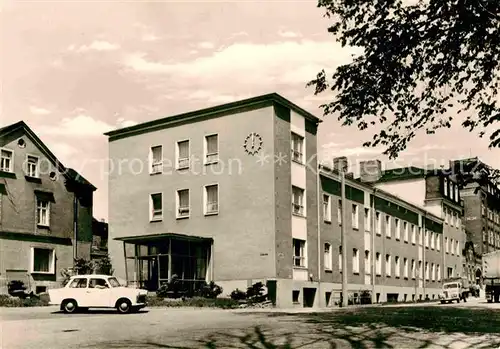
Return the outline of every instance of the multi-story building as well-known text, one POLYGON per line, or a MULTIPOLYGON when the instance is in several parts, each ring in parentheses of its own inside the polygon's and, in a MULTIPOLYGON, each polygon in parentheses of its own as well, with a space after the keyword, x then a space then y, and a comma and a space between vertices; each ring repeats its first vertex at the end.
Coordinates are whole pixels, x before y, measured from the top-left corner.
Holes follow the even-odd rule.
MULTIPOLYGON (((340 192, 339 172, 317 164, 317 132, 320 120, 296 105, 276 94, 272 94, 148 122, 108 133, 111 168, 109 179, 109 252, 116 275, 153 290, 176 274, 184 283, 194 286, 198 282, 212 280, 223 287, 226 295, 236 288, 243 289, 257 281, 264 281, 271 297, 279 308, 296 305, 311 306, 325 306, 333 303, 341 288, 340 228, 338 215, 340 192)), ((442 277, 447 275, 452 260, 441 258, 440 250, 444 255, 443 219, 423 208, 349 176, 346 180, 347 240, 343 249, 348 255, 346 269, 350 292, 359 294, 366 290, 371 292, 375 301, 415 299, 437 297, 442 277)), ((450 255, 459 249, 458 245, 448 246, 450 255)))
POLYGON ((90 245, 92 237, 92 197, 96 188, 73 170, 64 167, 38 137, 22 120, 21 121, 0 129, 0 270, 1 292, 5 293, 8 282, 16 280, 23 281, 28 290, 38 293, 43 292, 48 288, 58 285, 61 269, 72 267, 74 257, 90 258, 90 245))
POLYGON ((91 259, 99 259, 105 257, 107 257, 108 253, 108 223, 105 222, 105 220, 98 220, 94 218, 92 222, 92 230, 93 234, 92 238, 91 255, 90 254, 91 259))
POLYGON ((462 218, 463 214, 463 203, 460 197, 459 187, 453 177, 446 171, 435 169, 431 170, 413 167, 398 168, 382 171, 380 161, 368 161, 361 163, 360 180, 369 183, 378 188, 391 193, 426 210, 444 221, 442 233, 430 232, 429 236, 425 237, 425 249, 422 249, 422 254, 426 257, 426 261, 432 265, 440 264, 447 267, 443 272, 444 278, 462 276, 464 260, 463 250, 465 246, 466 236, 462 218))
MULTIPOLYGON (((491 171, 490 167, 476 157, 472 158, 450 161, 450 172, 454 177, 462 179, 463 185, 460 191, 460 195, 464 202, 464 221, 465 227, 468 232, 469 240, 472 244, 475 253, 480 255, 500 249, 500 190, 488 176, 491 171)), ((477 280, 480 281, 482 276, 482 265, 479 261, 476 266, 475 274, 477 280)))

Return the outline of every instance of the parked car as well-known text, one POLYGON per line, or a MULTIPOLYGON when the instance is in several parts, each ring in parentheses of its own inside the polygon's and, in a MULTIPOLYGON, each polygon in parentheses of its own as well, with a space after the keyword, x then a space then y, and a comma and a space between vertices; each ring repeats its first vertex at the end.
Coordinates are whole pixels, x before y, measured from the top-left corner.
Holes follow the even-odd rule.
POLYGON ((65 287, 56 289, 49 289, 48 293, 49 297, 49 304, 56 305, 60 305, 60 309, 66 313, 75 313, 78 309, 83 310, 90 308, 116 308, 119 313, 127 313, 138 310, 146 306, 146 299, 147 291, 142 289, 128 288, 119 283, 116 277, 107 275, 74 275, 67 283, 65 287))

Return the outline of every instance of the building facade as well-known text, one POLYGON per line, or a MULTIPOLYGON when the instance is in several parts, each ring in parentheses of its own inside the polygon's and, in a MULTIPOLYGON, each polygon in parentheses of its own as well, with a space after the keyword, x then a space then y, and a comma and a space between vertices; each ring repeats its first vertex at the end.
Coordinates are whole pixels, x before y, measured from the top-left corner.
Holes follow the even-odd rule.
POLYGON ((7 282, 18 280, 22 281, 29 291, 40 293, 51 287, 59 286, 61 268, 73 267, 73 254, 85 258, 90 258, 90 245, 92 237, 92 197, 96 188, 73 170, 64 167, 25 123, 21 121, 0 129, 0 148, 1 152, 0 171, 0 281, 1 293, 7 293, 7 282), (77 238, 75 247, 75 218, 77 230, 77 238))
MULTIPOLYGON (((206 280, 212 280, 223 287, 225 295, 237 288, 243 289, 255 282, 262 281, 267 285, 270 296, 278 307, 306 306, 314 307, 334 304, 341 290, 340 235, 338 216, 340 193, 339 171, 318 165, 317 157, 317 130, 320 120, 277 94, 270 94, 220 106, 153 121, 108 133, 111 168, 109 179, 109 252, 117 276, 152 290, 175 275, 192 288, 206 280)), ((349 175, 346 202, 349 219, 345 251, 348 255, 347 271, 350 292, 354 298, 367 291, 371 293, 374 301, 399 300, 414 300, 437 297, 441 281, 453 260, 444 258, 443 218, 349 175)))

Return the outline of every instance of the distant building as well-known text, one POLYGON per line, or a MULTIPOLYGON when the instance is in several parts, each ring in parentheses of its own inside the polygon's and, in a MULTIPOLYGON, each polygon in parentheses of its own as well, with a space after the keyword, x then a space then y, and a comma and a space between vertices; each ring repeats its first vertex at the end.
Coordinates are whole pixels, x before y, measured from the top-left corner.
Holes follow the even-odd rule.
POLYGON ((6 286, 8 282, 15 280, 23 281, 27 289, 39 293, 51 287, 59 285, 61 268, 72 267, 74 254, 84 258, 90 258, 90 248, 92 237, 92 215, 93 193, 96 188, 75 171, 62 165, 54 155, 28 126, 21 121, 0 129, 0 281, 1 293, 6 293, 6 286), (74 225, 76 219, 77 242, 74 238, 74 225))
POLYGON ((268 287, 271 299, 280 307, 333 305, 341 290, 341 272, 347 272, 350 294, 355 297, 369 291, 376 302, 391 300, 407 301, 438 297, 443 278, 461 273, 461 252, 465 239, 458 216, 461 204, 448 198, 441 199, 444 206, 454 212, 454 216, 435 209, 427 209, 423 203, 406 200, 374 185, 346 176, 346 203, 340 203, 340 183, 338 169, 346 166, 345 159, 336 158, 332 167, 320 166, 317 161, 317 130, 320 120, 277 94, 271 94, 157 120, 106 133, 109 137, 109 155, 114 168, 109 177, 109 252, 117 276, 152 290, 175 275, 185 284, 193 287, 202 282, 214 280, 228 294, 236 288, 243 290, 254 282, 263 281, 268 287), (346 247, 340 244, 340 204, 345 205, 348 213, 346 247), (348 254, 346 267, 341 265, 341 253, 348 254), (445 227, 444 219, 454 219, 445 227))
POLYGON ((102 258, 107 256, 108 252, 108 224, 103 220, 98 220, 94 218, 92 222, 92 230, 93 234, 92 238, 91 255, 91 259, 97 259, 102 258))

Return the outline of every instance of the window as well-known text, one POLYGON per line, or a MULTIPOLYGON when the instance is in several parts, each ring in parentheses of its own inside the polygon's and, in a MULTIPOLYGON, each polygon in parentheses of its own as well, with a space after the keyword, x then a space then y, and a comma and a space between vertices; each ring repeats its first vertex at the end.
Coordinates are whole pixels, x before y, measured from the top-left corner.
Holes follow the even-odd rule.
POLYGON ((425 279, 428 280, 429 280, 429 263, 427 262, 425 262, 425 279))
POLYGON ((386 269, 385 267, 386 276, 391 276, 391 257, 388 253, 386 256, 386 269))
POLYGON ((213 134, 215 135, 211 135, 205 136, 205 163, 208 164, 213 163, 217 163, 219 158, 218 141, 218 134, 213 134))
POLYGON ((400 262, 400 258, 401 257, 397 256, 395 258, 395 277, 399 278, 400 276, 400 267, 401 269, 400 262))
POLYGON ((163 162, 162 145, 158 146, 151 147, 150 152, 150 173, 153 174, 162 173, 163 169, 163 162))
POLYGON ((452 183, 450 183, 449 191, 450 195, 450 197, 453 201, 455 199, 455 195, 454 197, 455 191, 455 185, 452 183))
POLYGON ((324 246, 324 268, 327 270, 332 270, 332 261, 331 246, 329 243, 325 243, 324 246))
POLYGON ((300 294, 300 291, 298 290, 293 290, 292 293, 292 302, 295 304, 299 304, 300 302, 299 298, 300 294))
POLYGON ((88 288, 96 288, 98 289, 109 288, 108 284, 107 284, 106 280, 105 280, 101 278, 91 278, 89 281, 88 288))
POLYGON ((293 239, 294 255, 294 267, 306 267, 305 251, 305 247, 306 241, 298 239, 293 239))
POLYGON ((434 234, 432 231, 430 234, 430 245, 431 249, 434 249, 435 247, 434 234))
POLYGON ((454 185, 455 193, 455 199, 458 203, 459 199, 459 190, 458 185, 454 185))
POLYGON ((411 240, 412 244, 416 244, 416 227, 413 223, 411 226, 411 240))
POLYGON ((391 237, 391 217, 387 215, 385 217, 386 222, 385 227, 386 231, 386 235, 387 237, 391 237))
POLYGON ((87 286, 87 279, 85 278, 75 278, 71 283, 69 286, 71 288, 86 288, 87 286))
POLYGON ((444 178, 444 186, 443 184, 444 188, 444 195, 447 196, 448 196, 448 179, 446 178, 444 178))
POLYGON ((26 175, 30 177, 35 177, 35 178, 39 177, 39 173, 38 166, 39 158, 35 156, 27 155, 26 164, 26 175))
POLYGON ((189 140, 183 140, 185 141, 181 141, 177 142, 177 169, 186 169, 190 167, 190 145, 189 140))
POLYGON ((453 256, 455 249, 454 239, 450 239, 450 251, 453 256))
POLYGON ((330 196, 325 194, 324 196, 323 194, 323 213, 324 221, 329 222, 331 222, 331 204, 330 196))
POLYGON ((205 202, 205 215, 213 214, 217 214, 219 210, 218 200, 219 202, 218 186, 216 183, 215 185, 211 185, 205 186, 205 198, 204 196, 205 202))
POLYGON ((55 258, 55 251, 52 249, 43 248, 39 248, 33 247, 32 250, 32 273, 48 273, 53 274, 55 271, 55 264, 54 266, 55 258))
POLYGON ((342 271, 343 262, 342 253, 342 246, 339 246, 339 254, 338 258, 339 270, 342 271))
POLYGON ((456 255, 459 256, 460 254, 460 245, 459 241, 456 241, 456 255))
POLYGON ((352 262, 353 273, 359 273, 359 252, 357 249, 353 249, 352 262))
POLYGON ((412 259, 411 264, 411 271, 412 279, 415 279, 416 277, 416 263, 414 259, 412 259))
POLYGON ((37 224, 43 226, 49 226, 50 222, 50 204, 48 201, 40 199, 37 198, 37 224))
POLYGON ((405 220, 405 222, 403 222, 404 240, 406 242, 408 242, 409 237, 409 233, 408 224, 405 220))
POLYGON ((448 237, 445 237, 445 252, 448 253, 449 253, 449 246, 448 237))
POLYGON ((354 204, 352 206, 352 226, 354 229, 358 229, 358 206, 354 204))
POLYGON ((423 277, 423 273, 422 262, 423 261, 419 260, 418 265, 419 274, 419 278, 422 279, 423 277))
POLYGON ((445 206, 443 209, 444 212, 445 222, 447 224, 449 223, 449 219, 448 210, 445 206))
POLYGON ((381 215, 380 212, 376 212, 376 233, 379 235, 381 235, 382 225, 381 215))
POLYGON ((177 218, 185 217, 189 217, 190 213, 190 206, 189 189, 184 189, 182 190, 178 190, 177 193, 177 218))
POLYGON ((338 204, 337 215, 339 225, 340 224, 342 224, 342 201, 340 200, 339 199, 338 204))
POLYGON ((487 215, 486 214, 486 208, 484 204, 482 204, 481 207, 481 211, 483 216, 487 215))
POLYGON ((434 281, 435 281, 435 264, 433 263, 431 263, 431 280, 434 281))
POLYGON ((395 238, 398 240, 400 240, 401 227, 400 226, 400 220, 397 218, 395 218, 395 238))
POLYGON ((150 217, 150 221, 161 221, 163 217, 162 204, 162 194, 160 193, 154 193, 156 194, 151 194, 150 199, 150 210, 151 214, 150 217))
POLYGON ((454 225, 455 213, 451 211, 450 212, 450 224, 453 228, 454 225))
POLYGON ((377 252, 376 255, 376 273, 377 275, 381 275, 382 266, 381 261, 381 254, 377 252))
POLYGON ((441 281, 441 269, 439 263, 437 266, 437 281, 441 281))
POLYGON ((371 267, 370 252, 369 250, 365 250, 365 264, 364 266, 365 270, 365 274, 371 274, 371 267))
POLYGON ((364 225, 365 231, 370 231, 371 224, 370 217, 370 210, 369 208, 365 208, 364 211, 364 225))
POLYGON ((303 163, 303 148, 304 138, 301 136, 292 132, 291 137, 291 155, 292 161, 303 163))
POLYGON ((439 234, 436 234, 436 247, 437 251, 440 251, 441 247, 441 238, 439 234))
POLYGON ((292 189, 292 213, 298 215, 304 216, 304 205, 303 201, 304 197, 304 190, 300 188, 293 186, 292 189))
POLYGON ((1 149, 0 164, 0 171, 9 172, 13 172, 13 151, 6 149, 1 149))
POLYGON ((403 262, 404 278, 408 279, 408 259, 406 258, 404 258, 403 262))
POLYGON ((429 247, 429 234, 428 230, 425 230, 425 247, 429 247))

